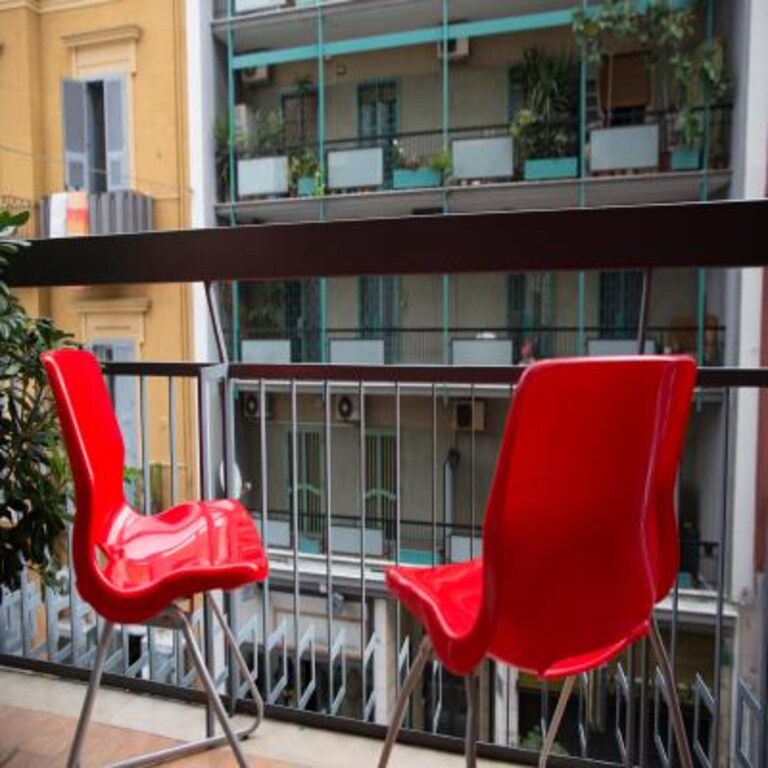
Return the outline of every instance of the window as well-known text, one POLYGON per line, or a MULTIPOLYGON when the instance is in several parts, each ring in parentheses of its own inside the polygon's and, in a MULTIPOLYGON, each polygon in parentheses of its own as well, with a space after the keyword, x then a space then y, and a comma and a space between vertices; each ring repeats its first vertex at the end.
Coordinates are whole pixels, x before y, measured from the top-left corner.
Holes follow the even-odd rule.
POLYGON ((362 146, 382 147, 384 164, 384 184, 387 188, 392 185, 393 166, 391 149, 398 134, 398 104, 397 85, 395 81, 379 81, 358 86, 358 133, 362 146))
POLYGON ((394 434, 385 432, 366 433, 366 477, 365 506, 367 526, 371 528, 382 528, 387 539, 394 540, 396 533, 397 498, 396 493, 396 443, 394 434))
MULTIPOLYGON (((299 531, 304 534, 322 535, 324 528, 323 503, 323 458, 321 431, 299 428, 296 437, 297 451, 296 462, 298 474, 297 494, 298 498, 299 531)), ((289 509, 293 509, 293 433, 289 430, 287 434, 287 452, 289 485, 288 492, 289 509)))
POLYGON ((360 279, 360 315, 359 319, 362 338, 383 338, 385 343, 385 359, 390 362, 398 358, 398 332, 399 279, 395 277, 365 277, 360 279))
POLYGON ((603 338, 632 338, 636 335, 639 319, 643 282, 643 273, 639 271, 623 271, 621 272, 604 272, 600 274, 600 333, 603 338))
POLYGON ((282 110, 285 129, 285 135, 286 145, 289 151, 314 146, 317 139, 317 91, 313 88, 304 88, 292 93, 282 95, 282 110))
POLYGON ((508 322, 514 345, 514 354, 518 358, 524 341, 533 342, 533 353, 535 357, 547 357, 553 354, 554 343, 552 326, 553 304, 553 276, 549 273, 522 273, 510 275, 508 281, 508 322))
POLYGON ((84 81, 66 79, 62 81, 62 109, 65 167, 65 187, 69 190, 84 190, 96 193, 129 188, 129 173, 126 84, 125 76, 113 75, 100 79, 84 81))

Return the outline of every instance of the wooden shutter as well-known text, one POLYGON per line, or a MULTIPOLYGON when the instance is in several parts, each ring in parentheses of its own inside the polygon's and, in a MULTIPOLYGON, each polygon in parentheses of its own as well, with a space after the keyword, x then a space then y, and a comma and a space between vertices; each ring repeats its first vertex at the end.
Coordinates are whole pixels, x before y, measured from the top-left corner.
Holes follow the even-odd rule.
POLYGON ((126 81, 123 75, 108 77, 104 79, 104 108, 107 172, 107 189, 111 191, 130 188, 128 146, 126 81))
POLYGON ((85 190, 88 186, 88 145, 89 141, 88 128, 86 83, 74 80, 62 79, 62 112, 65 172, 64 184, 67 190, 85 190))

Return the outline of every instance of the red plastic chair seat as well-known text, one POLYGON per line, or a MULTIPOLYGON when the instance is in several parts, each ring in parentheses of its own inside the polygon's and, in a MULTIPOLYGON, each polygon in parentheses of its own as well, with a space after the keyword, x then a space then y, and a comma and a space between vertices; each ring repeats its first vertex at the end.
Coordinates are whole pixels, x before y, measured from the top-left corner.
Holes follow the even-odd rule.
POLYGON ((173 600, 214 589, 231 589, 265 578, 268 571, 267 559, 253 522, 242 504, 229 500, 183 503, 154 516, 139 515, 127 506, 115 520, 108 540, 99 547, 103 575, 111 587, 121 594, 120 604, 100 605, 100 610, 112 621, 139 623, 149 618, 173 600))
POLYGON ((387 570, 386 576, 388 589, 427 629, 438 656, 453 673, 460 675, 468 673, 481 659, 467 641, 476 624, 483 596, 483 566, 481 557, 471 561, 429 568, 411 567, 394 567, 387 570))
MULTIPOLYGON (((426 628, 438 656, 452 673, 459 675, 468 674, 482 658, 473 647, 472 630, 476 627, 483 596, 483 569, 482 558, 462 563, 431 568, 397 567, 389 568, 386 575, 388 589, 426 628)), ((581 655, 560 659, 548 667, 540 669, 527 668, 523 660, 499 659, 507 663, 511 663, 523 670, 537 674, 544 679, 553 679, 576 674, 600 666, 616 656, 629 645, 647 633, 649 628, 649 620, 644 620, 619 641, 581 655)), ((494 656, 492 648, 488 655, 494 656)))

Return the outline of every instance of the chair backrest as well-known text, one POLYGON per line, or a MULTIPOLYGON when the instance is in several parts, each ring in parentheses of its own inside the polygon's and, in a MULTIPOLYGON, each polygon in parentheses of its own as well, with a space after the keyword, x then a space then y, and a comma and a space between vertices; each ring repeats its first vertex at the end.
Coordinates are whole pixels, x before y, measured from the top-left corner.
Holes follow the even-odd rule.
POLYGON ((51 385, 75 484, 76 510, 73 543, 73 559, 80 591, 86 600, 94 602, 88 594, 93 575, 100 581, 97 552, 106 539, 114 517, 126 508, 123 489, 124 445, 106 385, 98 361, 90 352, 68 349, 43 353, 41 357, 51 385))
POLYGON ((674 508, 674 486, 696 373, 695 363, 688 357, 629 357, 545 361, 527 369, 518 385, 509 414, 486 513, 484 532, 484 600, 481 625, 488 634, 490 653, 500 659, 516 659, 523 666, 543 673, 556 663, 620 643, 649 617, 653 605, 677 567, 678 547, 674 508))

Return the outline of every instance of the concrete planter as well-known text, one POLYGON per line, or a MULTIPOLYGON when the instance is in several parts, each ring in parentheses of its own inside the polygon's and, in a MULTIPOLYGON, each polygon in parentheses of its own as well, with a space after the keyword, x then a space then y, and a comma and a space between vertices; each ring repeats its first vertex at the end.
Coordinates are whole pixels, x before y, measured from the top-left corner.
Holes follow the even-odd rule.
POLYGON ((671 152, 670 165, 672 171, 693 171, 701 169, 702 153, 700 148, 693 149, 682 149, 671 152))
POLYGON ((657 169, 659 164, 659 126, 655 124, 595 129, 590 132, 590 171, 594 173, 606 171, 646 169, 657 169))
POLYGON ((440 186, 442 181, 442 173, 431 168, 426 167, 414 169, 395 169, 393 172, 393 188, 398 189, 404 189, 440 186))
POLYGON ((242 160, 238 160, 237 167, 237 189, 238 197, 287 194, 289 186, 288 161, 287 156, 274 156, 242 160))
POLYGON ((558 158, 534 159, 526 160, 524 164, 524 176, 525 180, 548 180, 566 178, 575 178, 578 174, 578 157, 562 157, 558 158))

